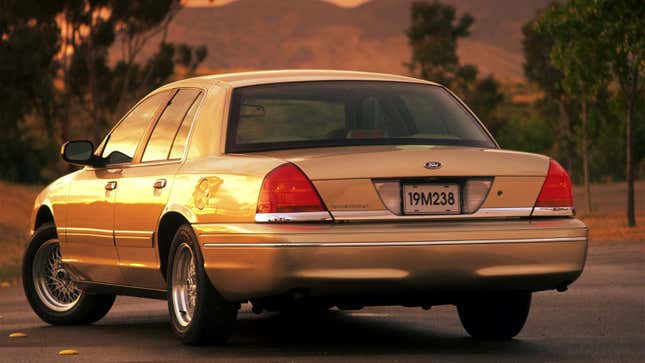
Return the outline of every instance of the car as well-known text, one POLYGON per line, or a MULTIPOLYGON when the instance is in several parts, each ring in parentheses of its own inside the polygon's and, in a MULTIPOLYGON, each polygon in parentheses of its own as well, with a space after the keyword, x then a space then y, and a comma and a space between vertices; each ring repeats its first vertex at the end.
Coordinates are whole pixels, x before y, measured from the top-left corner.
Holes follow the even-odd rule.
POLYGON ((33 208, 31 239, 24 254, 23 283, 26 296, 36 314, 49 324, 90 324, 107 314, 118 294, 167 299, 172 330, 186 344, 216 344, 228 341, 242 304, 250 303, 254 312, 278 312, 307 315, 335 308, 346 310, 382 305, 430 308, 442 304, 455 304, 466 332, 478 339, 511 339, 521 331, 528 316, 532 293, 547 290, 565 291, 582 273, 587 253, 587 227, 575 217, 570 178, 557 161, 543 155, 503 150, 471 110, 448 89, 435 83, 403 76, 347 71, 295 70, 237 73, 198 77, 170 83, 152 92, 132 108, 96 147, 88 140, 68 141, 62 148, 63 159, 82 168, 51 183, 38 195, 33 208))

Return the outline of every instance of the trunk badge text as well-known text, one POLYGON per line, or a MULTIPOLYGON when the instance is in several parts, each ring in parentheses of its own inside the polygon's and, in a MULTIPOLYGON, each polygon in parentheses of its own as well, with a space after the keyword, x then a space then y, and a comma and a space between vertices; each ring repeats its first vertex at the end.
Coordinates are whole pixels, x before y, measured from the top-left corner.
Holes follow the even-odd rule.
POLYGON ((429 161, 425 163, 424 166, 427 169, 438 169, 442 167, 442 163, 437 161, 429 161))

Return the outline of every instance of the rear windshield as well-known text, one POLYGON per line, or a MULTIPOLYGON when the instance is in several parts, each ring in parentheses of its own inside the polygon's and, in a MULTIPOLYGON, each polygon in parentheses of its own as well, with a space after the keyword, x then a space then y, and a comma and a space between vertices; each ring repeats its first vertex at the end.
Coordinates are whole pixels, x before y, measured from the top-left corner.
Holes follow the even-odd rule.
POLYGON ((263 85, 237 88, 233 94, 227 138, 227 152, 242 152, 314 147, 369 145, 401 145, 412 144, 469 146, 495 148, 495 144, 474 117, 444 88, 433 85, 393 82, 357 81, 319 81, 263 85))

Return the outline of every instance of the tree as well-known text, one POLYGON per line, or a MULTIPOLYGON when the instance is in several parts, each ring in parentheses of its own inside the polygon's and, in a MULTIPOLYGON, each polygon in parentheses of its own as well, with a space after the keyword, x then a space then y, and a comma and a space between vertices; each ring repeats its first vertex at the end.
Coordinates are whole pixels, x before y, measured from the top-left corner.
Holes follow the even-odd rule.
MULTIPOLYGON (((72 95, 77 97, 81 106, 90 117, 91 121, 92 138, 96 139, 100 133, 107 117, 101 103, 101 93, 108 78, 108 68, 106 64, 109 50, 115 38, 115 23, 113 18, 109 0, 69 0, 64 2, 63 18, 66 26, 65 43, 67 50, 64 63, 67 68, 63 70, 65 85, 64 106, 68 108, 63 111, 65 116, 69 117, 70 98, 72 95)), ((69 120, 63 122, 68 125, 69 120)))
MULTIPOLYGON (((65 118, 64 126, 69 124, 69 110, 71 98, 75 99, 91 118, 91 139, 98 141, 109 123, 125 113, 132 104, 146 93, 166 82, 175 71, 175 65, 191 66, 193 72, 208 54, 205 47, 198 47, 193 57, 193 47, 183 44, 179 47, 190 55, 189 64, 183 64, 183 58, 176 56, 176 46, 165 41, 169 25, 182 6, 180 0, 67 0, 63 11, 65 44, 69 51, 64 54, 63 66, 65 118), (150 44, 153 40, 158 42, 157 50, 148 60, 139 61, 144 47, 154 48, 150 44), (110 61, 109 56, 115 44, 120 44, 120 57, 116 62, 110 61)), ((70 134, 63 128, 64 140, 70 134)))
POLYGON ((599 30, 598 39, 607 50, 607 59, 614 77, 618 84, 620 92, 626 104, 625 113, 626 180, 628 188, 626 210, 629 227, 636 226, 634 198, 634 167, 638 158, 634 152, 634 118, 637 105, 644 88, 642 80, 645 75, 645 8, 640 0, 599 0, 593 2, 594 11, 589 13, 593 23, 602 24, 599 30))
MULTIPOLYGON (((145 46, 154 36, 161 34, 160 47, 166 43, 167 30, 169 25, 182 6, 180 0, 141 0, 137 1, 127 0, 111 0, 112 14, 116 23, 116 30, 120 39, 123 51, 121 62, 125 65, 124 69, 125 73, 122 80, 121 91, 118 95, 115 113, 120 114, 125 113, 125 107, 130 106, 127 101, 129 94, 136 59, 145 46)), ((137 93, 141 93, 141 89, 139 89, 137 93)))
POLYGON ((0 170, 0 177, 15 180, 34 182, 41 180, 40 169, 47 159, 52 143, 41 142, 41 134, 32 130, 42 130, 47 134, 53 130, 55 116, 55 92, 53 81, 57 67, 55 57, 60 45, 60 40, 55 16, 61 9, 57 2, 41 3, 31 0, 5 0, 0 5, 0 162, 4 166, 0 170))
POLYGON ((135 93, 142 93, 143 85, 137 82, 138 92, 132 92, 133 73, 140 68, 136 62, 137 57, 146 43, 157 34, 164 31, 180 7, 180 0, 69 0, 64 2, 63 12, 65 45, 68 50, 65 54, 63 76, 65 87, 65 108, 64 115, 69 118, 70 96, 76 97, 92 120, 92 138, 98 141, 108 120, 116 114, 122 114, 125 107, 131 105, 127 101, 135 93), (109 64, 108 57, 111 47, 118 40, 122 41, 122 58, 112 70, 109 64), (119 90, 114 89, 115 79, 119 79, 119 90))
POLYGON ((466 13, 457 19, 455 8, 436 0, 432 3, 414 2, 411 8, 411 26, 406 32, 412 51, 411 61, 407 65, 411 73, 423 78, 443 84, 454 90, 472 109, 481 119, 486 121, 492 133, 497 132, 501 125, 501 121, 493 114, 503 99, 500 84, 491 75, 478 80, 478 69, 473 65, 461 65, 457 53, 458 39, 470 35, 470 27, 475 19, 466 13))
POLYGON ((540 19, 539 24, 553 39, 553 46, 550 53, 551 60, 562 74, 560 84, 565 92, 579 101, 581 124, 580 130, 581 136, 580 144, 583 167, 583 174, 587 212, 592 210, 591 203, 589 161, 589 109, 596 100, 599 93, 606 88, 610 79, 608 67, 604 60, 606 51, 597 40, 597 28, 602 24, 588 22, 590 15, 594 10, 588 6, 591 0, 573 0, 562 6, 551 6, 540 19))
POLYGON ((501 90, 501 84, 492 76, 490 75, 471 83, 471 87, 467 91, 464 96, 466 102, 469 106, 481 119, 486 120, 486 124, 491 133, 495 136, 504 126, 506 120, 500 119, 495 113, 504 100, 504 95, 501 90))
POLYGON ((561 7, 553 6, 545 13, 540 22, 554 38, 554 45, 550 55, 555 65, 563 74, 562 85, 568 94, 575 95, 580 100, 583 125, 583 151, 586 151, 586 130, 587 106, 601 92, 606 92, 608 83, 612 81, 617 83, 620 94, 624 100, 626 173, 628 187, 627 206, 628 226, 635 226, 634 185, 634 166, 640 155, 634 155, 633 137, 634 133, 634 118, 637 113, 636 107, 643 104, 640 96, 643 91, 642 79, 645 73, 645 10, 639 0, 571 0, 561 7))
POLYGON ((206 58, 208 54, 208 49, 204 46, 199 46, 194 48, 184 43, 185 44, 179 44, 177 48, 178 53, 176 59, 176 63, 186 68, 186 73, 188 77, 194 75, 197 68, 206 58))
POLYGON ((0 148, 1 178, 24 182, 42 182, 53 179, 63 171, 64 164, 55 162, 60 142, 75 137, 99 140, 108 125, 144 94, 166 82, 175 74, 177 66, 184 67, 188 75, 193 74, 208 54, 206 48, 166 42, 167 27, 181 7, 180 0, 69 0, 42 2, 31 0, 3 0, 0 4, 0 148), (157 51, 146 59, 141 59, 144 47, 154 50, 153 42, 157 42, 157 51), (113 60, 115 44, 122 44, 124 51, 120 59, 113 60))
MULTIPOLYGON (((535 18, 526 23, 522 28, 523 37, 522 44, 524 59, 523 67, 526 78, 544 92, 544 96, 537 105, 542 113, 549 113, 552 105, 557 111, 557 117, 546 117, 557 119, 552 123, 556 144, 555 153, 565 159, 569 172, 573 172, 573 163, 575 151, 572 139, 573 118, 570 112, 573 103, 563 88, 562 84, 563 74, 553 63, 551 56, 554 41, 550 34, 538 25, 538 21, 544 14, 539 12, 535 18)), ((550 6, 558 8, 559 4, 555 3, 550 6)))
POLYGON ((448 84, 460 70, 457 53, 457 42, 459 38, 468 36, 470 27, 475 19, 466 13, 457 20, 455 9, 436 0, 431 4, 424 2, 416 2, 411 5, 411 24, 406 33, 412 50, 412 57, 408 67, 413 74, 417 74, 424 79, 430 79, 439 83, 448 84))

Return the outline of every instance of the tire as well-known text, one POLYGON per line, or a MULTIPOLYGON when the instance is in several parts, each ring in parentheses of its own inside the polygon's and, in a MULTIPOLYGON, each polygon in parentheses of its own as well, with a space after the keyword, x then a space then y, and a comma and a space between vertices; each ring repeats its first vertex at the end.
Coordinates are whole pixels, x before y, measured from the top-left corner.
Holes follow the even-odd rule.
POLYGON ((167 273, 168 291, 168 305, 172 330, 185 345, 224 344, 232 334, 238 310, 237 306, 225 300, 213 287, 204 269, 204 261, 196 238, 192 229, 189 225, 183 225, 177 231, 171 244, 169 256, 167 273))
POLYGON ((471 297, 470 301, 459 303, 457 306, 459 316, 463 326, 470 336, 477 339, 494 340, 509 340, 516 336, 522 329, 527 319, 530 308, 531 298, 531 293, 511 293, 513 294, 482 295, 471 297))
POLYGON ((36 230, 27 248, 23 258, 22 272, 23 288, 28 301, 35 313, 44 321, 53 325, 81 325, 94 323, 102 318, 108 313, 114 302, 116 295, 106 294, 89 294, 76 286, 62 264, 59 241, 57 237, 56 228, 53 223, 46 223, 36 230))

